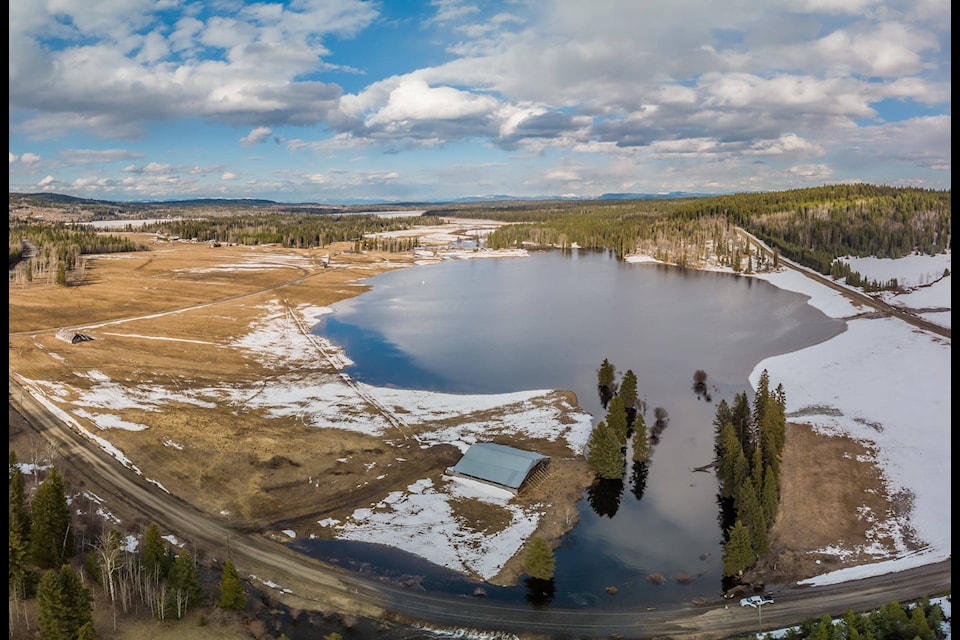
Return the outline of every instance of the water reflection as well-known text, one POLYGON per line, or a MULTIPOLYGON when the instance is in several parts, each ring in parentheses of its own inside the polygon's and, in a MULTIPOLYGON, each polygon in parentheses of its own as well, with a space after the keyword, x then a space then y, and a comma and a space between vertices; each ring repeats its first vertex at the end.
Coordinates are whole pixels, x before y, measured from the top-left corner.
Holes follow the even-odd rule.
POLYGON ((526 589, 526 600, 537 609, 542 609, 547 607, 553 600, 556 593, 556 587, 553 580, 549 580, 527 577, 524 581, 526 589))
POLYGON ((640 461, 634 461, 632 466, 631 477, 631 492, 639 502, 642 498, 646 487, 647 478, 649 473, 648 463, 640 461))
POLYGON ((587 500, 593 510, 597 515, 609 518, 613 518, 619 510, 625 482, 621 479, 610 479, 598 478, 587 490, 587 500))

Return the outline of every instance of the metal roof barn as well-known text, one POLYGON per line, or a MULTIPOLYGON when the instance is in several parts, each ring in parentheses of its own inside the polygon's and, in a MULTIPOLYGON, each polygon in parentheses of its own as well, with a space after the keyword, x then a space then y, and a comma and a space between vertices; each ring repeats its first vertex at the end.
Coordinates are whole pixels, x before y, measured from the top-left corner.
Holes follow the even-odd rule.
POLYGON ((470 446, 459 462, 450 469, 453 473, 497 485, 516 493, 533 472, 545 464, 549 460, 548 456, 507 446, 490 443, 479 443, 470 446))

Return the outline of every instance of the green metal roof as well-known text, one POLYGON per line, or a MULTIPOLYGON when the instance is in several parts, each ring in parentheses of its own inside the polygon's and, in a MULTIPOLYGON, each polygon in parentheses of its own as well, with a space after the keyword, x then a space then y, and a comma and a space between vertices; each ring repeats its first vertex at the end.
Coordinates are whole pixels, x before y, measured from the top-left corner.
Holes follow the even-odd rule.
POLYGON ((471 446, 460 460, 453 468, 454 472, 508 487, 518 489, 538 462, 549 457, 503 445, 488 443, 479 443, 471 446))

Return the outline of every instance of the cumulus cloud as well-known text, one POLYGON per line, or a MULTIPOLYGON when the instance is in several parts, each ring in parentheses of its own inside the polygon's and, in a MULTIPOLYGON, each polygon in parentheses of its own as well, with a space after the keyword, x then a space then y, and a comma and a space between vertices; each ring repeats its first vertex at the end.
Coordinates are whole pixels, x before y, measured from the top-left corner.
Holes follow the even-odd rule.
POLYGON ((241 138, 240 142, 243 146, 252 147, 271 138, 272 134, 272 130, 268 127, 257 127, 251 131, 248 135, 241 138))

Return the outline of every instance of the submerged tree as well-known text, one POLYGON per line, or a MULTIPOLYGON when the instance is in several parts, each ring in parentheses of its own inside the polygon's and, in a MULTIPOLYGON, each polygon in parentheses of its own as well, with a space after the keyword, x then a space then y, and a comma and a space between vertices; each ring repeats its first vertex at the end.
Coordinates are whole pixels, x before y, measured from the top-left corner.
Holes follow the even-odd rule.
POLYGON ((587 462, 597 475, 605 479, 621 479, 625 470, 625 461, 619 437, 605 422, 601 421, 592 431, 587 444, 587 462))
POLYGON ((605 358, 600 367, 598 373, 598 390, 602 405, 606 407, 611 398, 615 395, 616 390, 615 379, 616 374, 615 367, 605 358))
POLYGON ((638 382, 637 377, 632 369, 628 369, 624 374, 621 381, 618 396, 622 399, 627 415, 628 427, 632 427, 638 412, 638 382))
POLYGON ((694 373, 693 380, 694 380, 693 389, 698 395, 706 393, 707 389, 706 381, 707 379, 707 375, 705 371, 699 369, 694 373))
POLYGON ((635 462, 648 462, 650 455, 650 451, 649 436, 645 421, 642 414, 638 414, 634 426, 634 432, 632 438, 632 460, 635 462))
POLYGON ((656 407, 654 410, 655 425, 661 428, 665 428, 669 419, 668 412, 662 407, 656 407))
POLYGON ((621 447, 626 446, 629 427, 626 409, 622 398, 618 394, 609 401, 606 417, 606 421, 607 425, 617 437, 621 447))

